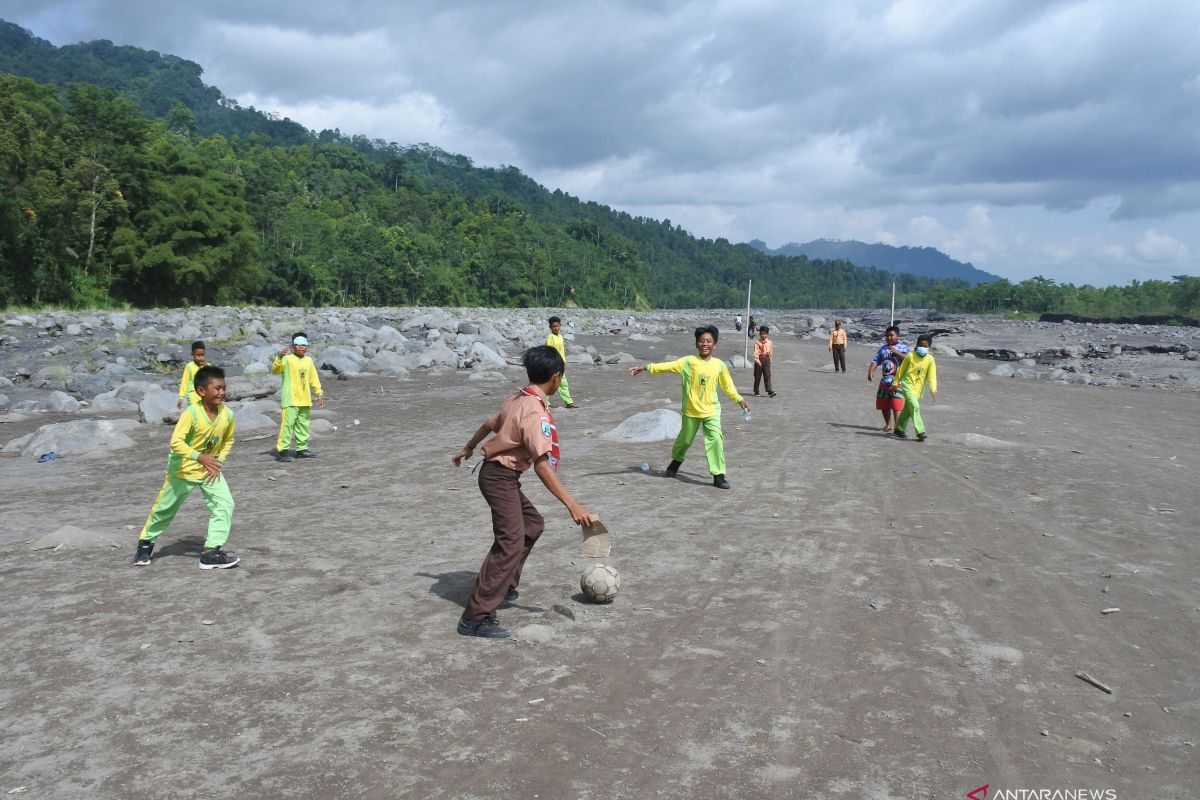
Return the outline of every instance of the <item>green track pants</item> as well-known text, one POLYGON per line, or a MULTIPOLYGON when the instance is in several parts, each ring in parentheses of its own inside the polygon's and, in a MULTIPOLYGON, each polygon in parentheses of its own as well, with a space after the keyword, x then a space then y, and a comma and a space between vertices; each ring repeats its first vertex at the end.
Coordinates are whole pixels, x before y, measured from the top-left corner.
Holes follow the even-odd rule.
POLYGON ((710 473, 714 475, 724 475, 726 470, 720 415, 707 418, 682 417, 681 429, 672 449, 672 460, 682 462, 698 431, 703 427, 704 437, 704 447, 710 473))
POLYGON ((234 502, 223 475, 212 483, 177 478, 168 475, 153 506, 139 537, 140 540, 155 541, 168 527, 183 503, 193 490, 199 488, 211 513, 204 548, 208 549, 220 547, 226 542, 230 534, 234 502))
POLYGON ((294 436, 296 451, 307 450, 310 428, 310 418, 311 408, 307 406, 289 406, 282 409, 281 427, 276 447, 277 451, 289 450, 294 436))
POLYGON ((571 405, 573 402, 565 373, 564 373, 557 392, 558 397, 562 400, 565 405, 571 405))
POLYGON ((902 383, 901 390, 904 396, 904 405, 897 418, 895 426, 896 433, 905 433, 911 419, 915 434, 920 435, 926 431, 920 411, 920 396, 912 392, 907 386, 902 383))

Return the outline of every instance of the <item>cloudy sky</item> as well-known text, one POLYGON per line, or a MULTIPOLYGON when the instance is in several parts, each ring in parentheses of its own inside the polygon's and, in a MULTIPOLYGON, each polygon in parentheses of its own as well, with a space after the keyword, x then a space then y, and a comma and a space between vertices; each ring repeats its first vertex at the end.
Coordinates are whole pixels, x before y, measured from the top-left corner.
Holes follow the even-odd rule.
POLYGON ((637 214, 670 219, 699 235, 779 245, 827 237, 933 247, 1015 281, 1034 275, 1097 285, 1200 273, 1200 6, 1196 0, 876 0, 504 2, 357 0, 0 0, 0 15, 57 44, 100 38, 184 56, 205 67, 205 80, 246 105, 282 113, 313 129, 332 128, 404 144, 428 142, 486 165, 513 164, 543 184, 637 214))

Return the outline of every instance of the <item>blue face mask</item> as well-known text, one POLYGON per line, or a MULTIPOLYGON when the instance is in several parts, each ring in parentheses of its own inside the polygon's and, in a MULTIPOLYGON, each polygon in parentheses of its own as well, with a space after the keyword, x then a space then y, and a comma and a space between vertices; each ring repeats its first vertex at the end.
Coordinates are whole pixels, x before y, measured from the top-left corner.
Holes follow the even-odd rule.
POLYGON ((915 348, 915 351, 919 356, 924 357, 929 354, 929 348, 921 346, 915 348))

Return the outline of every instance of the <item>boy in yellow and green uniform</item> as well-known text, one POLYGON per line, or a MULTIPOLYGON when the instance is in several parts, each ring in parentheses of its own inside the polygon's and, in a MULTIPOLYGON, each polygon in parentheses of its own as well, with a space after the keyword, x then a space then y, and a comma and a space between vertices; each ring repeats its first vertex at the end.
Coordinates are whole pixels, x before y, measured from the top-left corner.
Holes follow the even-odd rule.
POLYGON ((923 442, 928 438, 920 412, 919 402, 928 381, 933 403, 937 401, 937 381, 935 360, 930 353, 931 337, 925 334, 917 338, 915 350, 906 355, 896 373, 895 383, 904 395, 904 405, 896 420, 894 434, 897 438, 907 438, 906 429, 911 419, 918 440, 923 442))
POLYGON ((650 374, 676 373, 681 375, 683 416, 681 430, 672 449, 672 461, 665 472, 669 478, 676 475, 698 431, 703 427, 706 459, 716 487, 726 489, 731 488, 725 476, 726 471, 721 424, 721 410, 716 391, 718 384, 726 395, 744 410, 749 412, 749 406, 735 388, 729 370, 722 360, 711 357, 720 333, 715 325, 695 328, 696 356, 687 356, 671 362, 655 363, 629 368, 632 376, 644 371, 650 374))
MULTIPOLYGON (((564 338, 561 334, 561 319, 555 315, 547 319, 550 331, 546 339, 546 344, 556 350, 565 362, 566 355, 564 338)), ((577 408, 570 393, 564 370, 557 394, 567 408, 577 408)))
POLYGON ((320 407, 324 407, 325 400, 315 364, 306 354, 309 342, 305 333, 301 332, 292 336, 292 346, 284 348, 272 363, 272 374, 282 374, 281 397, 282 413, 281 426, 276 448, 276 461, 289 462, 293 459, 288 453, 294 437, 296 448, 296 458, 311 458, 317 456, 308 449, 312 400, 310 395, 315 392, 320 407))
POLYGON ((222 569, 235 566, 240 559, 221 550, 230 533, 234 502, 221 470, 233 446, 235 426, 233 414, 223 403, 226 392, 224 372, 217 367, 203 366, 197 372, 193 383, 201 402, 184 408, 171 436, 166 478, 139 537, 133 564, 140 566, 149 565, 156 540, 168 527, 182 504, 194 489, 199 488, 211 513, 207 535, 199 563, 200 569, 222 569))
POLYGON ((206 348, 203 341, 196 341, 191 344, 191 351, 192 361, 187 364, 184 369, 179 389, 179 399, 176 407, 181 409, 188 405, 196 405, 200 403, 199 395, 195 392, 194 381, 197 371, 206 364, 206 348))

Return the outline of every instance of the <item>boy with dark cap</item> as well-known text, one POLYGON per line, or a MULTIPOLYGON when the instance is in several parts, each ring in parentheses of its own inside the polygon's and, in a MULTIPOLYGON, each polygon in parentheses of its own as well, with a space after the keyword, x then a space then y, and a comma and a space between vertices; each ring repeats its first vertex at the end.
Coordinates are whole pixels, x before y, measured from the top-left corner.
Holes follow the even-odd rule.
POLYGON ((560 454, 556 429, 546 398, 558 390, 564 371, 564 360, 552 346, 532 347, 523 357, 529 384, 503 402, 498 412, 486 421, 451 460, 456 467, 471 457, 476 446, 491 434, 482 449, 483 462, 479 469, 478 487, 491 508, 494 542, 481 567, 457 629, 459 634, 487 638, 505 638, 512 633, 501 626, 494 613, 504 600, 515 600, 523 566, 545 526, 543 517, 521 490, 520 475, 531 466, 548 490, 566 507, 575 523, 590 527, 596 518, 573 498, 556 474, 560 454))

